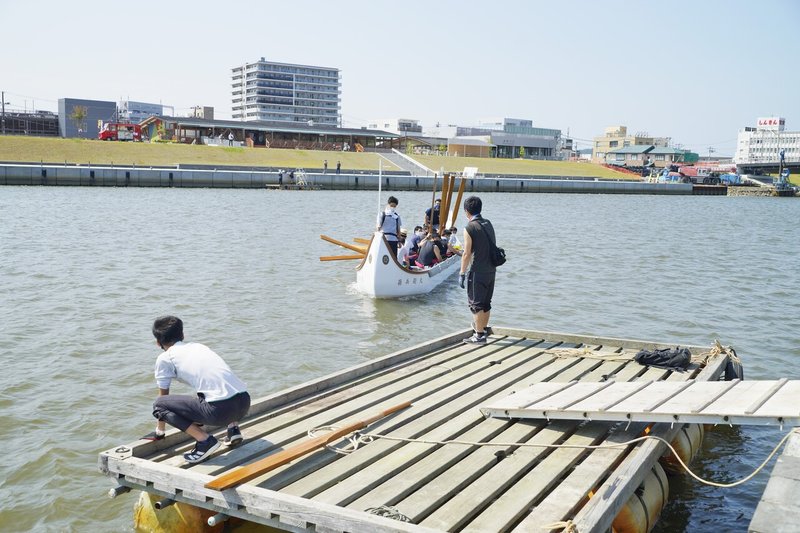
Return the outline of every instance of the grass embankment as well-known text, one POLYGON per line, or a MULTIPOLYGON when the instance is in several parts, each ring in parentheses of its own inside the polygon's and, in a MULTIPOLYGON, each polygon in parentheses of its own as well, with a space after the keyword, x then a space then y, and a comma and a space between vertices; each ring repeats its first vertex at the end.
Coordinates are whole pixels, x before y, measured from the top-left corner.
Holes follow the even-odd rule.
MULTIPOLYGON (((381 157, 374 153, 339 152, 283 149, 213 147, 209 146, 166 143, 107 142, 95 140, 8 136, 0 136, 0 161, 6 161, 110 165, 171 166, 182 164, 197 164, 217 166, 270 167, 293 169, 319 170, 327 158, 329 172, 335 171, 336 161, 341 161, 342 170, 377 170, 381 157)), ((480 173, 519 175, 575 176, 626 179, 638 179, 633 175, 617 172, 592 163, 435 156, 413 156, 419 162, 435 171, 443 167, 447 171, 461 171, 466 166, 478 167, 480 173)), ((383 170, 400 170, 384 159, 383 158, 383 170)))
POLYGON ((601 178, 641 180, 638 176, 615 171, 599 165, 586 162, 525 160, 527 159, 496 159, 469 157, 453 157, 429 155, 425 156, 415 154, 413 158, 432 170, 437 171, 442 167, 446 171, 462 171, 464 167, 477 167, 479 173, 518 175, 562 176, 596 177, 601 178))
MULTIPOLYGON (((228 166, 243 166, 318 169, 323 168, 323 161, 327 159, 329 172, 335 171, 337 161, 341 161, 343 171, 352 170, 377 170, 381 158, 373 153, 338 152, 283 149, 222 147, 166 143, 107 142, 96 140, 49 138, 10 136, 0 136, 0 161, 37 162, 42 161, 46 163, 109 164, 147 166, 172 166, 180 164, 194 164, 228 166)), ((384 170, 401 170, 384 160, 383 164, 384 170)))

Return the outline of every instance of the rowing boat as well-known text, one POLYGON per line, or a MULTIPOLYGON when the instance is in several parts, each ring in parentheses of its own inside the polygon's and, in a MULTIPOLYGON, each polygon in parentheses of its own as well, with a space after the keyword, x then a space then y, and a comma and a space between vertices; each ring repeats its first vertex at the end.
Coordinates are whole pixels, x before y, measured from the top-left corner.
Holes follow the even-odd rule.
POLYGON ((357 268, 357 289, 361 292, 375 298, 395 298, 425 294, 429 292, 448 278, 459 269, 461 256, 455 255, 447 258, 440 263, 429 268, 407 268, 403 266, 392 252, 382 232, 378 231, 373 234, 364 257, 357 268))

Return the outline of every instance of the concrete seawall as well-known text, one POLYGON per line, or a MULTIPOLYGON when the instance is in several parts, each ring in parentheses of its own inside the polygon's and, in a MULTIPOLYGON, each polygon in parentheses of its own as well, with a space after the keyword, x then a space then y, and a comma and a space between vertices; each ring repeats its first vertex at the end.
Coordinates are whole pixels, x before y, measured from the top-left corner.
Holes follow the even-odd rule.
MULTIPOLYGON (((0 168, 0 185, 81 186, 114 187, 260 188, 278 184, 277 173, 269 172, 233 170, 91 166, 2 164, 0 168)), ((478 178, 468 180, 466 189, 471 192, 577 193, 692 195, 692 184, 664 184, 627 181, 597 180, 589 178, 540 176, 527 178, 478 178)), ((378 174, 328 174, 306 174, 306 180, 311 184, 327 190, 378 190, 378 174)), ((388 190, 412 190, 431 191, 433 178, 404 175, 383 175, 382 188, 388 190)))

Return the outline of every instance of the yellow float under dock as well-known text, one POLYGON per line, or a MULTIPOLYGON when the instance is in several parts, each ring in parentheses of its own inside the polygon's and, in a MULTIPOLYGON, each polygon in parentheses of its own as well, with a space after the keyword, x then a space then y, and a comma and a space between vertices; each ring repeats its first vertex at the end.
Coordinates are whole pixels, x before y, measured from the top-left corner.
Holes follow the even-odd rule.
MULTIPOLYGON (((247 419, 240 423, 245 442, 234 449, 224 449, 203 463, 188 466, 180 455, 194 444, 180 432, 171 431, 163 441, 136 441, 100 453, 99 468, 119 485, 110 492, 115 496, 131 489, 146 491, 168 508, 172 500, 211 511, 213 524, 232 517, 289 531, 372 532, 483 531, 561 531, 568 523, 581 533, 606 532, 640 486, 658 485, 652 473, 666 446, 653 439, 623 448, 590 449, 562 446, 625 442, 644 434, 645 423, 618 424, 607 422, 485 419, 478 408, 538 382, 670 380, 718 380, 729 361, 726 354, 711 356, 702 367, 694 363, 686 373, 642 366, 632 359, 637 350, 675 346, 663 343, 497 328, 485 346, 464 345, 461 341, 469 332, 461 331, 256 400, 247 419), (405 401, 412 405, 383 418, 361 431, 376 437, 346 455, 323 447, 234 488, 218 491, 205 486, 217 477, 309 440, 307 432, 358 421, 405 401)), ((672 442, 683 425, 655 424, 647 432, 672 442)), ((689 347, 694 357, 708 352, 708 347, 689 347)))

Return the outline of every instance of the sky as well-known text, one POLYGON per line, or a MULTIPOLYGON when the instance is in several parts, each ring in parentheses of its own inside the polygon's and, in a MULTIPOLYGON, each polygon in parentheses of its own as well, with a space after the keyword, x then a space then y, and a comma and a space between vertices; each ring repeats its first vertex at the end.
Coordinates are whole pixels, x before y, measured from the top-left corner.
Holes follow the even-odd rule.
POLYGON ((787 130, 800 132, 800 0, 660 0, 485 1, 461 0, 343 2, 307 0, 243 2, 142 0, 134 2, 39 0, 0 0, 4 44, 0 56, 0 90, 5 91, 6 109, 57 109, 57 99, 66 97, 118 101, 122 99, 171 105, 180 116, 196 105, 214 106, 216 118, 231 118, 231 68, 263 58, 273 61, 333 67, 341 70, 343 126, 361 127, 378 118, 417 118, 426 127, 441 124, 472 125, 504 117, 531 119, 534 126, 561 129, 585 149, 607 126, 626 125, 630 133, 646 132, 706 155, 710 148, 718 155, 734 155, 738 129, 755 124, 757 117, 785 116, 787 130))

